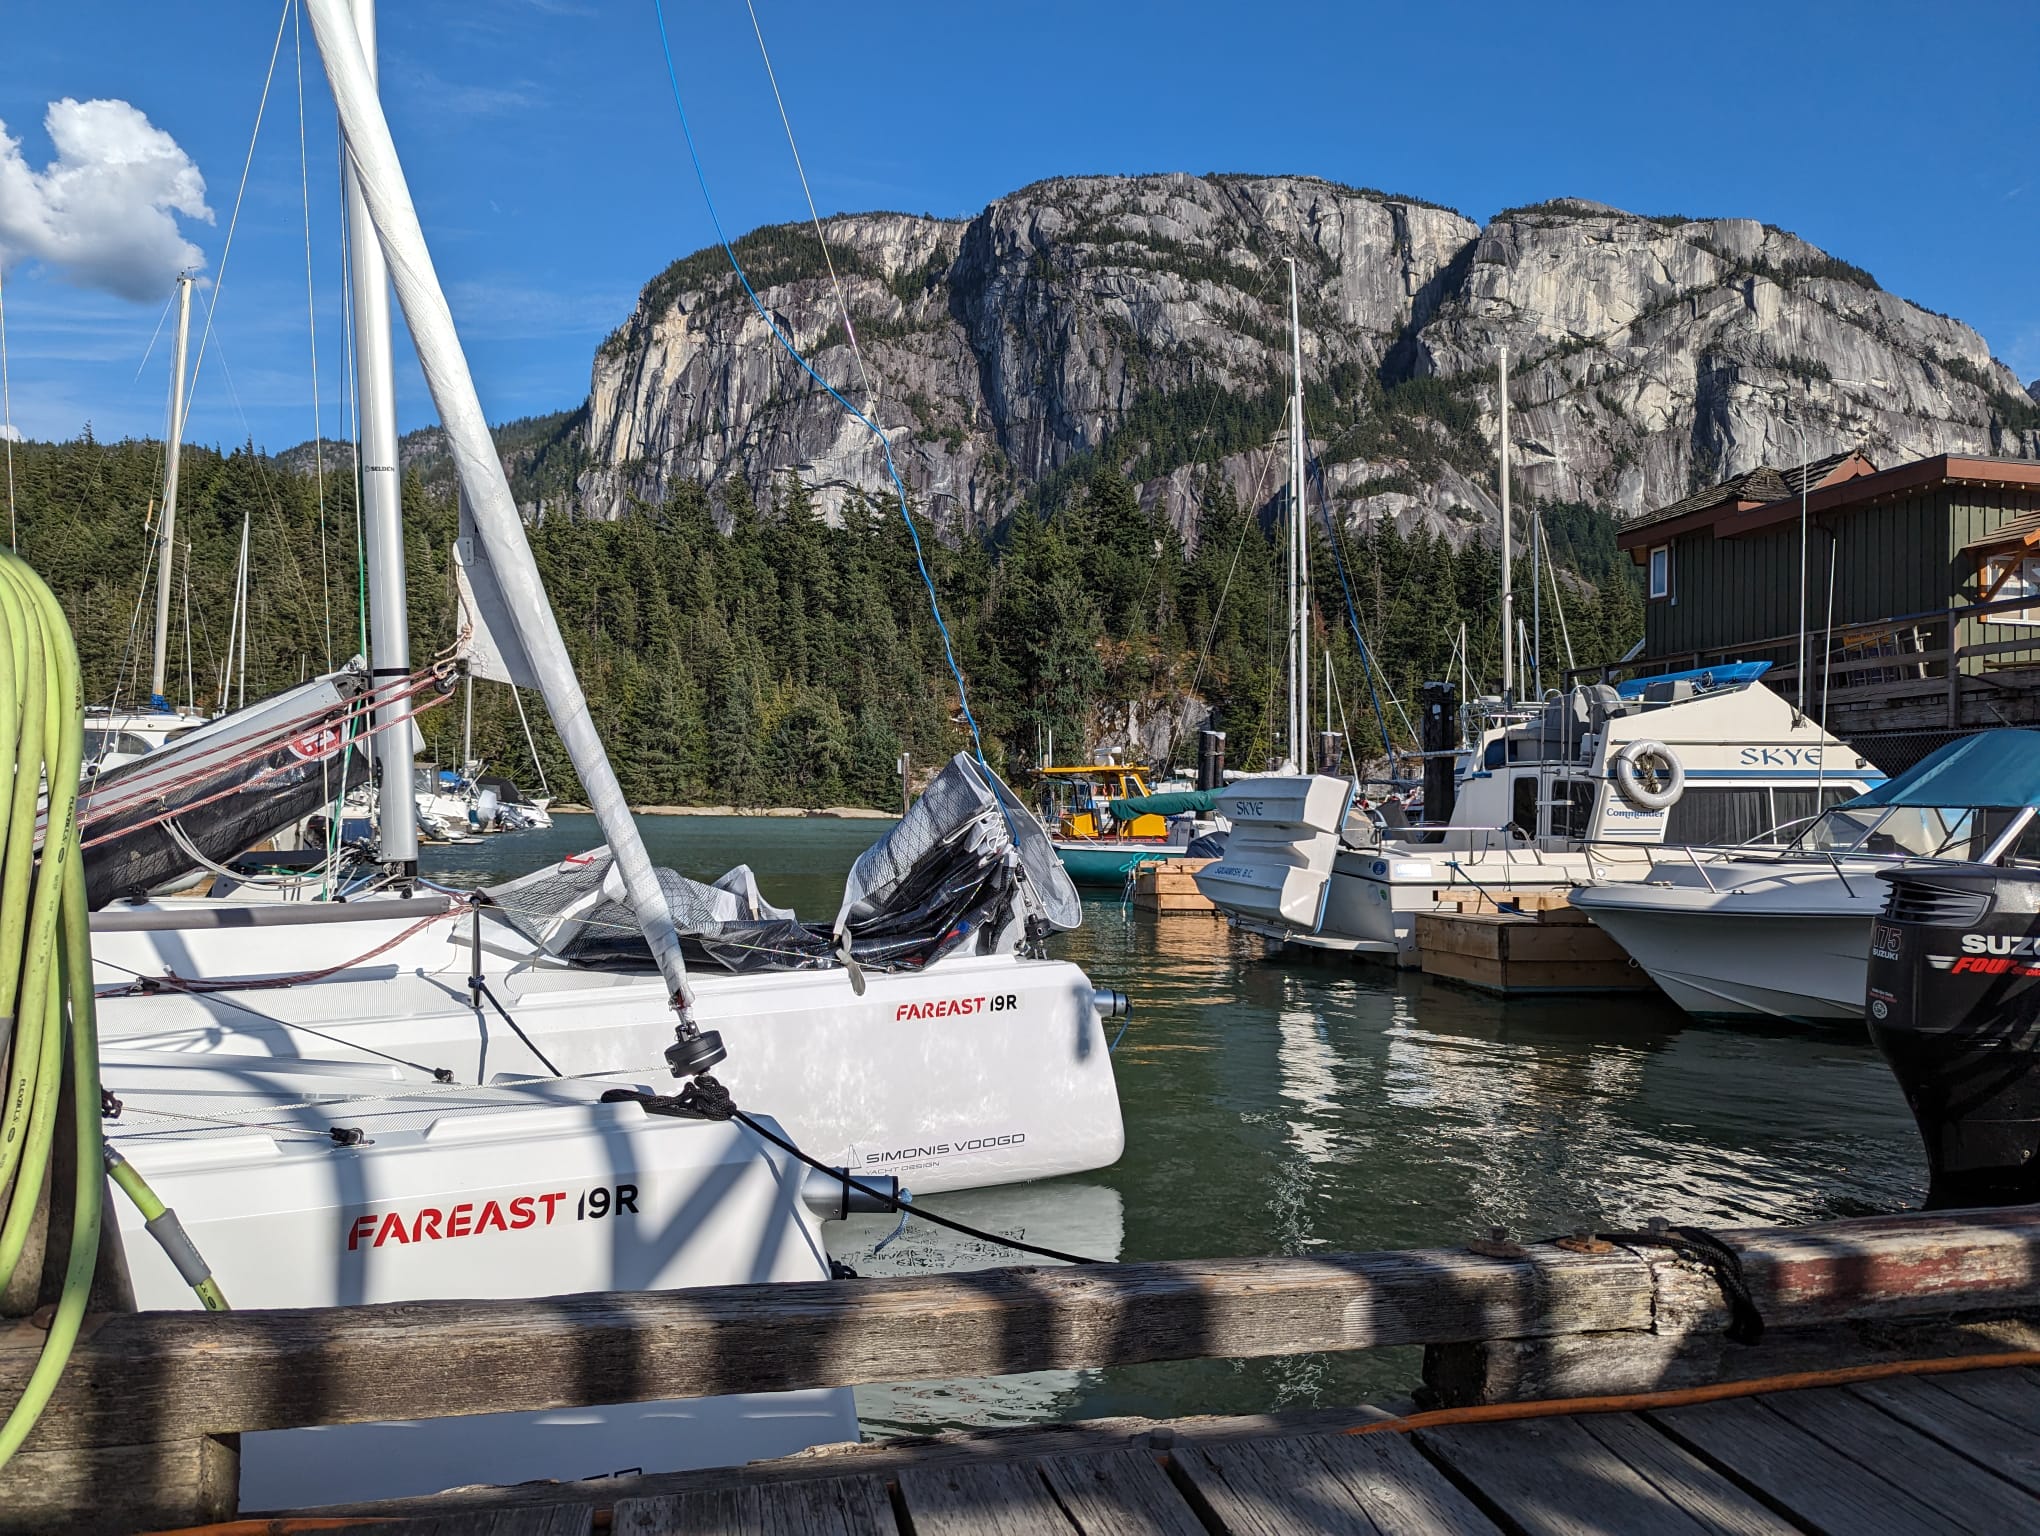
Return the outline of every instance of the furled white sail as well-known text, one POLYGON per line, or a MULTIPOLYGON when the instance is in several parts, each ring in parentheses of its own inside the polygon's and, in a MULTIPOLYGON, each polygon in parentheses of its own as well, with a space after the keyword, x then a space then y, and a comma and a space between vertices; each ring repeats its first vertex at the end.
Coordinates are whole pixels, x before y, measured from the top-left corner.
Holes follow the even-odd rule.
POLYGON ((537 672, 525 650, 473 516, 465 491, 460 496, 460 532, 453 549, 454 571, 461 635, 461 652, 471 676, 536 690, 540 685, 537 672))

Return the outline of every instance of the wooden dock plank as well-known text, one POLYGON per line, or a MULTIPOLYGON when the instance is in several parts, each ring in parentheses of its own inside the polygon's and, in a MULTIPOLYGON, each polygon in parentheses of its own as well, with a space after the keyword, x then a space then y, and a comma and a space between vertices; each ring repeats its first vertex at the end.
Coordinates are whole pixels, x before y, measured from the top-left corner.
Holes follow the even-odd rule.
POLYGON ((1207 1536, 1206 1530, 1151 1452, 1130 1450, 1100 1454, 1043 1457, 1037 1465, 1058 1502, 1083 1536, 1207 1536))
POLYGON ((1418 1450, 1405 1433, 1379 1433, 1361 1437, 1343 1435, 1314 1438, 1307 1442, 1319 1458, 1353 1491, 1383 1536, 1489 1536, 1495 1529, 1491 1521, 1418 1450))
POLYGON ((762 1536, 898 1536, 898 1525, 885 1482, 875 1476, 782 1483, 760 1490, 762 1536))
POLYGON ((994 1463, 902 1471, 898 1479, 902 1502, 916 1536, 1076 1536, 1077 1531, 1031 1464, 994 1463))
POLYGON ((1172 1463, 1212 1528, 1231 1536, 1330 1536, 1496 1536, 1497 1528, 1402 1436, 1381 1435, 1362 1439, 1334 1436, 1183 1447, 1173 1454, 1172 1463))
MULTIPOLYGON (((1648 1417, 1744 1485, 1817 1530, 1836 1535, 1873 1530, 1891 1536, 1953 1536, 1968 1529, 1915 1498, 1904 1487, 1872 1472, 1751 1398, 1652 1412, 1648 1417)), ((1892 1470, 1903 1478, 1904 1466, 1892 1470)))
MULTIPOLYGON (((760 1489, 753 1487, 723 1487, 690 1491, 654 1498, 620 1500, 614 1508, 612 1520, 612 1536, 760 1536, 762 1524, 760 1489)), ((400 1527, 409 1536, 409 1526, 400 1527)))
POLYGON ((1900 1469, 1907 1492, 1938 1510, 1957 1511, 1970 1530, 2040 1529, 2040 1500, 1914 1427, 1839 1387, 1774 1394, 1762 1400, 1767 1408, 1868 1470, 1890 1473, 1900 1469))
POLYGON ((1516 1528, 1532 1536, 1592 1536, 1617 1530, 1628 1536, 1706 1536, 1713 1528, 1678 1504, 1607 1443, 1591 1435, 1574 1418, 1543 1418, 1509 1423, 1452 1426, 1418 1432, 1422 1444, 1516 1528))
POLYGON ((2032 1370, 1996 1371, 1956 1373, 1934 1378, 1935 1385, 1963 1400, 2035 1435, 2040 1435, 2040 1373, 2032 1370))
POLYGON ((1932 1378, 1911 1377, 1859 1384, 1847 1390, 2033 1494, 2040 1494, 2040 1440, 2032 1430, 2010 1422, 1947 1391, 1932 1378))
POLYGON ((1228 1536, 1299 1536, 1303 1533, 1336 1532, 1360 1536, 1385 1536, 1344 1481, 1306 1446, 1294 1441, 1185 1447, 1172 1455, 1172 1463, 1211 1528, 1228 1536))
POLYGON ((1758 1499, 1634 1414, 1583 1414, 1573 1421, 1672 1501, 1708 1528, 1732 1536, 1792 1536, 1798 1529, 1758 1499))

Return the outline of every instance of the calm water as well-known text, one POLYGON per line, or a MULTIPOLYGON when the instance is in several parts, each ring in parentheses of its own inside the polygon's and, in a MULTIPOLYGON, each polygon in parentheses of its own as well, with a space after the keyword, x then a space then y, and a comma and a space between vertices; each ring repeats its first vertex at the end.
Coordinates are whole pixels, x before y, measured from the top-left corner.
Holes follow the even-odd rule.
MULTIPOLYGON (((1115 1057, 1128 1149, 1117 1166, 1079 1179, 931 1201, 931 1207, 1056 1246, 1127 1260, 1455 1245, 1500 1226, 1533 1238, 1592 1224, 1638 1225, 1654 1214, 1696 1223, 1800 1222, 1918 1204, 1925 1170, 1901 1095, 1878 1057, 1859 1036, 1697 1026, 1664 1001, 1574 999, 1503 1003, 1473 992, 1341 962, 1271 963, 1213 919, 1137 920, 1115 900, 1090 900, 1084 929, 1055 941, 1058 953, 1134 999, 1132 1023, 1115 1057)), ((1034 1377, 989 1388, 929 1387, 860 1396, 868 1423, 884 1427, 1011 1418, 1233 1412, 1399 1396, 1416 1383, 1416 1351, 1240 1363, 1206 1362, 1034 1377)), ((748 861, 769 900, 831 917, 850 862, 891 823, 755 818, 647 818, 642 824, 655 860, 703 878, 748 861)), ((554 830, 429 851, 428 871, 443 878, 501 878, 600 840, 590 818, 562 816, 554 830)), ((891 1224, 874 1220, 853 1234, 864 1248, 891 1224)))

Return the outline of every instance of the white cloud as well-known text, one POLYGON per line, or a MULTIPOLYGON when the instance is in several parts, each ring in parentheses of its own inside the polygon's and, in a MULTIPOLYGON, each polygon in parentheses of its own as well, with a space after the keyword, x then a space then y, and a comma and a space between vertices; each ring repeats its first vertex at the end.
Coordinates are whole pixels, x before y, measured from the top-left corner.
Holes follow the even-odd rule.
POLYGON ((44 122, 56 156, 41 172, 30 167, 20 144, 0 122, 0 265, 30 260, 44 263, 74 283, 142 302, 162 296, 176 272, 204 265, 203 252, 182 236, 176 215, 213 222, 200 170, 169 134, 152 126, 142 112, 125 101, 63 99, 50 105, 44 122))
POLYGON ((23 442, 27 440, 20 429, 4 423, 0 423, 0 441, 23 442))

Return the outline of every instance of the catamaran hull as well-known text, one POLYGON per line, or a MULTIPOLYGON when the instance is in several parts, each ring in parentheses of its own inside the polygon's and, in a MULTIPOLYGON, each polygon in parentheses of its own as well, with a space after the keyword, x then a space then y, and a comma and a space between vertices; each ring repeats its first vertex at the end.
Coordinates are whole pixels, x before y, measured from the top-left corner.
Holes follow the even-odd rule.
POLYGON ((1688 1013, 1701 1018, 1770 1019, 1785 1022, 1848 1023, 1862 1020, 1871 923, 1868 913, 1795 914, 1772 911, 1737 914, 1716 907, 1698 910, 1648 909, 1626 904, 1622 892, 1576 891, 1573 901, 1602 928, 1688 1013))

